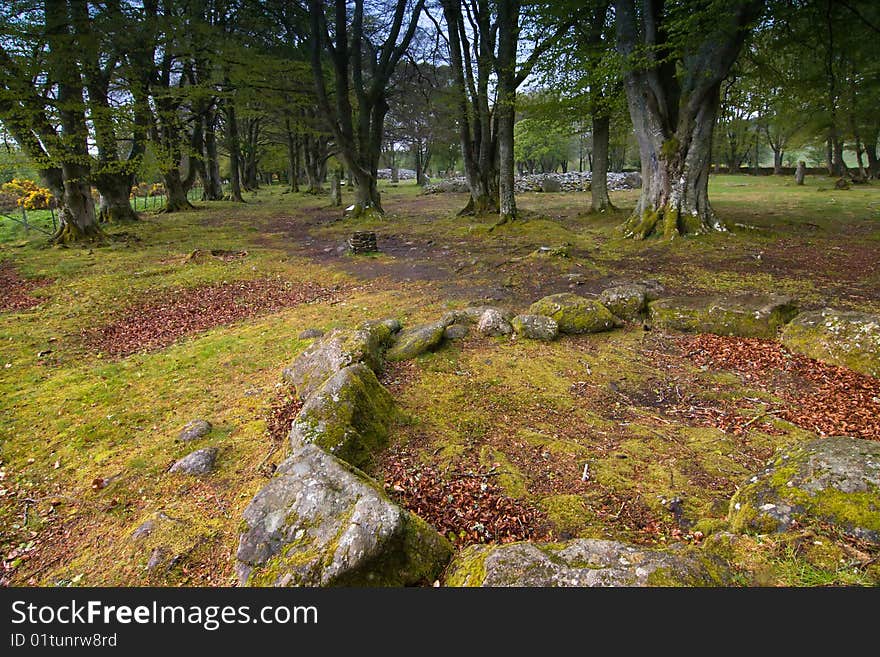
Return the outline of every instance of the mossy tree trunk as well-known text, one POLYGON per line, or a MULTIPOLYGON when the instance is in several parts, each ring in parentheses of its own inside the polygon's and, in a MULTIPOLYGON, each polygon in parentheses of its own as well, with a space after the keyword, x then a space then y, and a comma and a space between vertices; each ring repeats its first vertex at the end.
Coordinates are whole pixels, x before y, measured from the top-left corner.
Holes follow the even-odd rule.
POLYGON ((98 207, 98 222, 116 224, 137 221, 139 216, 132 208, 130 198, 133 176, 126 172, 121 172, 114 175, 109 173, 100 174, 95 177, 95 183, 100 195, 98 207))
POLYGON ((498 97, 495 110, 498 116, 499 186, 499 223, 517 219, 515 184, 514 128, 515 121, 517 80, 516 59, 519 34, 520 0, 499 0, 497 4, 498 42, 498 53, 495 61, 498 83, 498 97))
POLYGON ((764 4, 756 0, 738 0, 706 9, 705 24, 713 26, 698 34, 690 34, 679 42, 673 42, 668 22, 676 20, 664 3, 638 3, 634 0, 615 0, 619 48, 627 63, 624 83, 630 112, 640 151, 642 167, 642 192, 636 211, 623 228, 627 236, 642 239, 657 234, 670 238, 680 235, 726 230, 723 223, 716 217, 709 202, 708 191, 712 135, 719 104, 720 86, 740 52, 750 23, 760 15, 764 4))
POLYGON ((57 106, 61 129, 60 151, 61 171, 64 186, 63 201, 59 211, 60 225, 52 240, 56 243, 65 243, 96 238, 101 235, 91 194, 90 173, 91 160, 88 150, 88 131, 85 119, 84 88, 81 72, 78 67, 76 54, 79 49, 77 40, 71 30, 71 22, 77 16, 71 16, 67 3, 46 0, 44 6, 46 22, 46 32, 49 49, 47 60, 52 77, 57 81, 57 106))
POLYGON ((165 189, 165 204, 161 211, 164 213, 170 213, 194 209, 192 205, 188 200, 186 186, 181 176, 179 168, 175 166, 170 169, 163 172, 163 182, 165 189))

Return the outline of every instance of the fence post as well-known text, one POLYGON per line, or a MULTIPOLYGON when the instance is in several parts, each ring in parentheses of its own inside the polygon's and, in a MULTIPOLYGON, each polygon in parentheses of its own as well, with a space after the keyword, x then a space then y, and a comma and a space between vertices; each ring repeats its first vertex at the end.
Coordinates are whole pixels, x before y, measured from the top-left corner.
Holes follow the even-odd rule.
POLYGON ((26 210, 23 204, 21 207, 22 213, 23 223, 26 232, 29 232, 29 227, 26 210))

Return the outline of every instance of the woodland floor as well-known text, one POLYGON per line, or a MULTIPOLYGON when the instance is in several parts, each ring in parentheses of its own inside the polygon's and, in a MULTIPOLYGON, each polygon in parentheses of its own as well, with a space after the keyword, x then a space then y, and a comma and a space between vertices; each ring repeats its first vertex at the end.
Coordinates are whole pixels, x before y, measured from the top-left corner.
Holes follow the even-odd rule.
MULTIPOLYGON (((0 224, 0 580, 9 585, 231 585, 241 511, 286 454, 286 432, 299 406, 280 384, 280 370, 310 343, 296 337, 306 328, 330 329, 390 315, 412 324, 468 303, 495 303, 518 311, 545 294, 569 290, 588 296, 617 281, 656 279, 671 295, 723 291, 782 291, 798 297, 802 308, 835 307, 880 312, 880 185, 835 191, 827 179, 810 178, 801 189, 787 179, 721 176, 711 179, 711 198, 732 232, 669 242, 623 240, 615 230, 635 202, 637 191, 612 194, 619 211, 596 217, 585 213, 587 194, 526 194, 519 198, 525 220, 490 231, 492 219, 457 218, 462 195, 421 196, 412 184, 382 189, 388 218, 370 223, 342 220, 326 199, 263 189, 242 205, 215 202, 178 215, 145 214, 137 225, 109 228, 105 245, 50 249, 42 236, 0 224), (220 446, 219 470, 210 477, 186 480, 166 472, 172 462, 194 448, 174 441, 183 424, 200 416, 213 422, 215 430, 196 446, 220 446), (152 547, 129 539, 133 530, 158 511, 180 521, 162 540, 182 556, 171 570, 145 568, 152 547), (347 235, 363 229, 376 230, 381 254, 355 257, 344 252, 347 235), (568 258, 534 256, 538 246, 568 246, 568 258)), ((390 446, 370 468, 391 494, 461 545, 485 541, 610 537, 652 546, 678 540, 697 543, 724 526, 729 496, 780 446, 816 435, 844 434, 880 440, 880 380, 789 354, 774 342, 647 332, 637 325, 608 334, 567 338, 551 344, 475 337, 389 369, 383 377, 404 410, 390 446)), ((878 583, 877 554, 820 526, 791 536, 747 539, 736 556, 743 584, 806 585, 878 583), (816 546, 837 544, 833 557, 816 546)))

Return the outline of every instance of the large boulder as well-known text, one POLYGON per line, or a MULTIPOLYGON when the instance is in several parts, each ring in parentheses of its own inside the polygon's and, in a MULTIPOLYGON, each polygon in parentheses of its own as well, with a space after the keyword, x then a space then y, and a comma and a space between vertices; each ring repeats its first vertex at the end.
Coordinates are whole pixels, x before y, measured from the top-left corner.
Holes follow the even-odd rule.
POLYGON ((510 323, 501 312, 493 308, 489 308, 483 314, 477 324, 476 329, 480 334, 492 337, 497 337, 509 335, 513 333, 513 329, 510 323))
POLYGON ((447 572, 446 582, 448 586, 518 587, 709 586, 726 585, 732 580, 726 564, 693 548, 656 550, 632 546, 613 541, 594 539, 579 539, 568 542, 551 544, 515 543, 503 545, 475 545, 465 549, 454 559, 447 572))
POLYGON ((550 341, 555 340, 559 332, 558 324, 555 320, 549 317, 541 315, 531 315, 525 314, 514 317, 512 321, 512 326, 517 335, 525 338, 544 341, 550 341))
POLYGON ((599 301, 587 299, 572 293, 561 293, 545 297, 532 304, 529 310, 529 314, 546 316, 556 320, 559 332, 572 334, 602 332, 620 326, 620 321, 603 305, 599 301))
POLYGON ((621 319, 630 321, 639 319, 645 310, 647 301, 647 286, 639 284, 628 284, 615 286, 602 291, 598 300, 617 317, 621 319))
POLYGON ((766 295, 748 294, 708 296, 663 298, 649 304, 650 319, 653 325, 659 328, 688 332, 708 333, 770 339, 775 337, 780 327, 790 321, 797 313, 797 308, 791 297, 775 294, 766 295))
POLYGON ((880 546, 880 443, 851 437, 831 437, 808 441, 782 451, 761 473, 753 477, 741 487, 731 501, 730 512, 731 527, 738 532, 763 533, 785 532, 797 524, 803 525, 818 522, 829 524, 850 535, 880 546))
POLYGON ((388 426, 394 412, 394 404, 392 396, 379 382, 371 369, 360 363, 344 368, 335 374, 310 396, 291 425, 290 444, 294 450, 305 444, 313 443, 356 466, 362 466, 370 462, 374 453, 386 444, 388 437, 388 426))
POLYGON ((849 311, 840 311, 828 308, 822 310, 799 313, 784 329, 781 337, 783 344, 792 351, 814 358, 852 369, 872 376, 880 378, 880 315, 849 311))
POLYGON ((237 554, 237 572, 241 586, 405 586, 432 582, 448 561, 452 552, 451 545, 422 519, 398 507, 387 498, 376 483, 361 472, 313 445, 306 445, 297 450, 277 468, 275 475, 253 499, 244 512, 244 530, 240 536, 237 554))
POLYGON ((295 388, 298 397, 302 400, 306 399, 329 378, 344 368, 357 363, 364 363, 375 372, 380 373, 383 367, 383 352, 391 341, 394 333, 395 320, 366 322, 354 331, 337 329, 311 345, 287 368, 283 370, 283 379, 295 388))
POLYGON ((399 333, 396 340, 386 353, 387 361, 400 361, 407 360, 434 349, 442 343, 444 336, 444 331, 447 325, 442 321, 407 328, 399 333))

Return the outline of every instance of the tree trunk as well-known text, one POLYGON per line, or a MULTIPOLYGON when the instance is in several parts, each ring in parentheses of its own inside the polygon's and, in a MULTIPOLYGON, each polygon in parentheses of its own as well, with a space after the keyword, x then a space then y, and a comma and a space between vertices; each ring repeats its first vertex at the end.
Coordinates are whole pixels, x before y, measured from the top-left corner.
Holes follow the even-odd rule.
POLYGON ((865 149, 868 162, 868 172, 870 177, 874 179, 880 177, 880 162, 878 162, 877 147, 877 136, 876 132, 870 140, 865 144, 865 149))
POLYGON ((773 146, 774 160, 774 169, 773 171, 774 175, 781 175, 782 171, 784 152, 783 150, 773 146))
POLYGON ((240 165, 241 161, 240 152, 240 147, 236 115, 234 105, 231 99, 226 102, 225 108, 226 118, 227 148, 229 153, 230 167, 230 201, 244 203, 241 193, 240 165))
POLYGON ((638 3, 634 0, 615 0, 615 11, 619 51, 630 63, 624 77, 627 100, 640 151, 642 170, 642 191, 635 212, 623 227, 625 235, 641 239, 657 234, 667 237, 726 230, 724 224, 715 216, 708 199, 708 182, 711 158, 712 135, 719 106, 721 85, 741 50, 750 25, 763 9, 763 3, 756 0, 741 0, 711 9, 711 29, 696 35, 688 47, 692 55, 679 59, 667 56, 667 20, 672 20, 661 2, 638 3))
POLYGON ((98 222, 114 224, 138 221, 138 214, 132 209, 130 198, 133 178, 130 174, 124 173, 114 175, 106 173, 96 177, 95 183, 100 195, 98 210, 98 222))
POLYGON ((847 175, 847 168, 843 158, 844 145, 844 141, 837 136, 835 131, 835 134, 832 139, 833 152, 832 167, 832 175, 840 177, 847 175))
POLYGON ((593 143, 593 169, 591 179, 591 211, 601 213, 613 208, 608 193, 607 184, 608 158, 610 135, 610 116, 593 113, 592 121, 593 143))
POLYGON ((167 171, 163 172, 163 182, 165 189, 165 204, 161 211, 163 213, 170 213, 182 211, 194 209, 187 197, 186 187, 178 169, 176 166, 167 171))
POLYGON ((516 61, 519 31, 520 0, 498 0, 498 55, 496 61, 498 84, 498 97, 495 109, 498 120, 499 186, 499 223, 516 219, 517 215, 515 184, 514 128, 516 113, 516 61))
POLYGON ((285 128, 287 147, 289 176, 288 177, 288 192, 299 192, 299 136, 292 131, 289 117, 285 119, 285 128))
POLYGON ((832 142, 832 138, 830 136, 826 138, 826 166, 829 176, 835 176, 834 159, 834 154, 832 142))
POLYGON ((342 203, 341 188, 341 175, 338 170, 333 172, 331 177, 330 194, 331 207, 341 207, 342 203))
POLYGON ((216 127, 216 114, 213 110, 205 114, 205 130, 204 134, 205 154, 205 178, 203 182, 202 201, 213 201, 222 200, 223 196, 221 180, 219 169, 219 160, 217 152, 216 127))
POLYGON ((656 233, 668 238, 678 235, 727 230, 714 214, 708 199, 708 184, 712 131, 718 104, 718 90, 708 93, 690 120, 683 120, 681 129, 665 139, 661 119, 640 94, 630 92, 628 87, 630 108, 640 149, 642 168, 642 187, 641 196, 635 212, 625 226, 626 235, 643 239, 656 233))
POLYGON ((76 45, 70 37, 67 4, 52 0, 45 0, 46 31, 49 48, 48 60, 52 76, 58 81, 57 104, 62 136, 61 157, 61 172, 64 186, 63 201, 59 211, 60 226, 51 240, 56 243, 64 243, 100 237, 101 233, 96 217, 89 179, 88 131, 86 123, 82 79, 74 52, 76 45))

